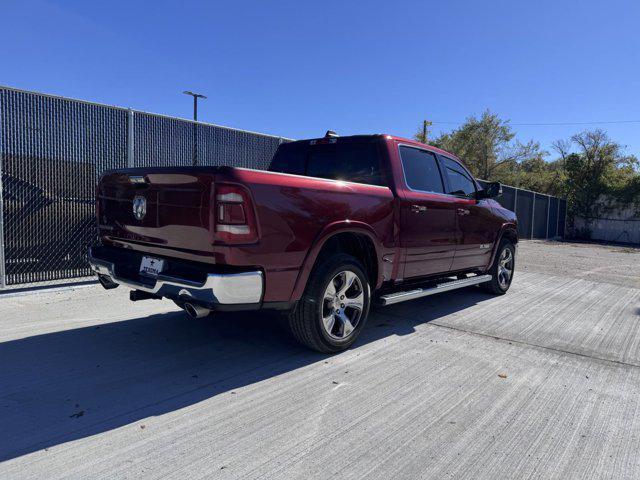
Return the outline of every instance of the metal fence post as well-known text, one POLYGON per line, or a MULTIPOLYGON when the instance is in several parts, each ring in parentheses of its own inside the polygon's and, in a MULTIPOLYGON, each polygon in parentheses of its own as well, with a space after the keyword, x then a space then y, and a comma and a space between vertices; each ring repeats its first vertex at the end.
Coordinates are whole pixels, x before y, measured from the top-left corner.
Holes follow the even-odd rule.
POLYGON ((547 195, 548 202, 547 203, 547 212, 546 231, 546 237, 544 238, 548 239, 549 237, 549 224, 550 216, 551 196, 547 195))
POLYGON ((130 168, 134 167, 134 111, 129 107, 127 114, 127 166, 130 168))
MULTIPOLYGON (((556 237, 560 237, 559 233, 560 219, 560 208, 561 200, 558 196, 557 198, 558 199, 557 204, 557 211, 556 230, 556 237)), ((563 234, 564 236, 564 232, 563 230, 563 234)))
POLYGON ((3 201, 3 193, 2 170, 2 152, 0 152, 0 289, 6 288, 6 279, 5 256, 4 224, 3 201))
POLYGON ((563 238, 566 238, 567 234, 567 211, 568 207, 566 199, 565 202, 564 214, 563 227, 563 238))
MULTIPOLYGON (((0 289, 6 288, 6 279, 5 248, 4 225, 3 198, 3 182, 2 178, 3 164, 3 157, 4 159, 2 136, 0 136, 0 289)), ((4 101, 4 90, 0 88, 0 126, 2 123, 2 119, 4 111, 3 107, 4 101)))
POLYGON ((534 240, 534 235, 535 215, 535 207, 536 195, 534 191, 533 194, 532 206, 531 217, 531 233, 530 238, 534 240))

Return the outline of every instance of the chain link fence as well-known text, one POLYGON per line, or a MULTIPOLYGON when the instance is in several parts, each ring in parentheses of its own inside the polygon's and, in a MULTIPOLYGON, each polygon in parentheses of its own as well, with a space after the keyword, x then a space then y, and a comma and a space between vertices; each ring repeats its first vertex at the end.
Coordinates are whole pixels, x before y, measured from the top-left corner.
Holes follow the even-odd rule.
MULTIPOLYGON (((4 87, 0 88, 0 289, 31 287, 86 279, 92 276, 86 258, 87 247, 95 241, 94 193, 98 178, 107 169, 146 166, 192 165, 195 157, 199 165, 223 165, 267 169, 278 146, 289 139, 143 112, 4 87)), ((504 196, 499 201, 506 207, 517 212, 520 222, 520 235, 524 238, 550 238, 564 235, 565 200, 504 186, 504 196)))
MULTIPOLYGON (((543 239, 564 238, 565 234, 566 214, 566 200, 544 194, 510 186, 503 185, 503 195, 497 199, 500 204, 510 210, 516 212, 518 219, 518 229, 519 237, 523 239, 543 239)), ((486 181, 479 181, 484 185, 486 181)))
POLYGON ((87 247, 95 241, 94 197, 97 180, 106 169, 144 166, 193 165, 194 155, 200 165, 227 165, 266 169, 279 144, 288 139, 127 109, 0 87, 0 289, 53 284, 59 281, 88 278, 91 274, 86 258, 87 247))

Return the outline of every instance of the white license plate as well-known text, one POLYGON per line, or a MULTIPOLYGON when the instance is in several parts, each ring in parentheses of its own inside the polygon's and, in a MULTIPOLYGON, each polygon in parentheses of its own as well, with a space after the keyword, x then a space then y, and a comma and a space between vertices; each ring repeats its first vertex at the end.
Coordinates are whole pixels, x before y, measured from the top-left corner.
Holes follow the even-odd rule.
POLYGON ((140 274, 149 276, 153 277, 157 277, 162 270, 164 265, 164 260, 151 257, 143 256, 140 267, 140 274))

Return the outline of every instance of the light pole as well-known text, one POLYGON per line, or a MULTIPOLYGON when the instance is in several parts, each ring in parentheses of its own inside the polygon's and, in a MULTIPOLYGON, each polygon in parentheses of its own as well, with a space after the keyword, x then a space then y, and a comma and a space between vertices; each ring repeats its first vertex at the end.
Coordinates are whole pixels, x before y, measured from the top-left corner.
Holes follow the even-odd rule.
POLYGON ((193 117, 194 121, 197 121, 197 110, 198 100, 199 98, 206 99, 208 98, 204 95, 192 92, 193 91, 183 91, 183 94, 189 95, 193 97, 193 117))
POLYGON ((189 95, 193 97, 193 118, 194 122, 193 126, 194 146, 193 155, 193 166, 197 165, 197 125, 195 122, 197 122, 197 107, 199 98, 205 99, 208 98, 204 95, 190 91, 183 91, 183 94, 189 95))

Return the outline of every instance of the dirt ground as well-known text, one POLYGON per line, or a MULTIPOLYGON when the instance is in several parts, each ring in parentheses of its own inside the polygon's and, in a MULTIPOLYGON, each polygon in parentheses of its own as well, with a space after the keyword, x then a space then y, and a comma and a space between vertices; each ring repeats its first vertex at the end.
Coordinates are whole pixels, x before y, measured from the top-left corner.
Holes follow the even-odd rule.
POLYGON ((608 283, 636 288, 640 288, 640 248, 583 243, 575 243, 536 241, 527 241, 522 243, 523 247, 523 253, 519 258, 519 266, 522 271, 566 276, 585 279, 600 283, 608 283))

